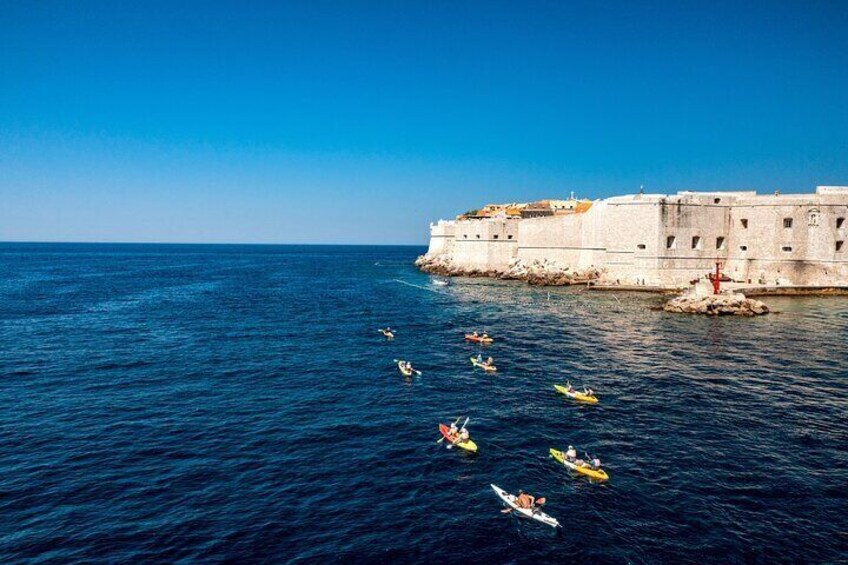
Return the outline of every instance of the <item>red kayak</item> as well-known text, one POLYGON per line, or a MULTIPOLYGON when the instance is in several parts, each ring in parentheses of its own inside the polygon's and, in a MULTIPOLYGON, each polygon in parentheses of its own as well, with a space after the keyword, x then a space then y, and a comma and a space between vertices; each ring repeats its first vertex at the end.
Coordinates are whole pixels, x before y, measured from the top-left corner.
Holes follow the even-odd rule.
POLYGON ((465 340, 477 343, 486 344, 490 344, 494 341, 492 337, 475 336, 471 334, 465 334, 465 340))
POLYGON ((461 448, 471 452, 477 452, 477 446, 469 437, 469 440, 465 442, 461 442, 455 443, 451 438, 449 433, 450 427, 444 424, 439 424, 439 431, 444 437, 446 441, 461 448))

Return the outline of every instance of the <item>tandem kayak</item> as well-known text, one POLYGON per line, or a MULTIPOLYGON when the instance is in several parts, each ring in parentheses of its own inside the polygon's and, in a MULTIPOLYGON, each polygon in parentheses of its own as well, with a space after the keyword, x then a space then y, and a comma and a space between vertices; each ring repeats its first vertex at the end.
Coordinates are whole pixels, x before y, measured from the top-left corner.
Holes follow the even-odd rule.
POLYGON ((594 396, 588 395, 575 391, 571 392, 565 387, 561 385, 554 385, 554 388, 559 392, 575 400, 580 402, 593 403, 597 403, 599 402, 598 398, 594 396))
POLYGON ((487 372, 496 372, 497 368, 493 365, 488 365, 484 363, 480 363, 475 357, 471 357, 470 360, 473 366, 481 368, 487 372))
POLYGON ((488 344, 493 343, 494 339, 490 337, 475 336, 471 334, 465 334, 464 339, 468 341, 484 344, 488 344))
POLYGON ((470 452, 477 452, 477 445, 470 439, 465 442, 454 442, 451 438, 449 434, 450 427, 443 424, 439 424, 439 430, 446 440, 451 443, 451 444, 466 450, 470 452))
POLYGON ((587 465, 578 465, 574 462, 567 459, 564 452, 551 448, 550 450, 550 454, 553 458, 572 470, 576 472, 597 480, 603 481, 608 480, 609 477, 607 473, 601 469, 594 469, 587 465))
POLYGON ((560 527, 558 520, 537 509, 532 509, 522 508, 517 505, 515 496, 506 492, 495 485, 490 485, 497 495, 501 498, 504 503, 514 510, 518 515, 541 522, 555 528, 560 527))
POLYGON ((405 361, 399 361, 397 365, 400 372, 405 376, 412 376, 414 370, 410 369, 405 368, 405 361))

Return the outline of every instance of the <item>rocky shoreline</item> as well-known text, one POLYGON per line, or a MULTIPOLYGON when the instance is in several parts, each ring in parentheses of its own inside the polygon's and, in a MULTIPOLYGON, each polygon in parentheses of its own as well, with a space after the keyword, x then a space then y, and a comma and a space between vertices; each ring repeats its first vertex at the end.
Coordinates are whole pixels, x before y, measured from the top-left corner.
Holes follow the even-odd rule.
POLYGON ((589 269, 582 271, 576 271, 568 267, 549 260, 526 262, 520 259, 513 259, 506 269, 471 269, 453 264, 450 258, 442 256, 429 257, 423 254, 414 263, 422 272, 444 276, 484 277, 505 280, 522 280, 532 285, 547 286, 585 285, 600 279, 603 273, 597 269, 589 269))
POLYGON ((663 307, 663 311, 675 313, 700 314, 712 316, 734 315, 739 316, 755 316, 768 314, 770 310, 763 302, 749 298, 740 293, 712 294, 705 294, 687 293, 669 300, 663 307))

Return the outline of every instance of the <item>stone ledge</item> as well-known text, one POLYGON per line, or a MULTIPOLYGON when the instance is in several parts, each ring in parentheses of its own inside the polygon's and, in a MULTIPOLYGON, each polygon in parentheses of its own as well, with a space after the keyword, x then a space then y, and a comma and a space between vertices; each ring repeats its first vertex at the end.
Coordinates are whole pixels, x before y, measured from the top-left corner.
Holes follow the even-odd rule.
POLYGON ((763 303, 757 300, 745 297, 745 295, 738 293, 733 293, 714 295, 701 295, 694 293, 687 293, 669 300, 663 307, 663 311, 677 313, 700 314, 714 316, 730 315, 743 316, 752 316, 769 314, 769 308, 763 303))

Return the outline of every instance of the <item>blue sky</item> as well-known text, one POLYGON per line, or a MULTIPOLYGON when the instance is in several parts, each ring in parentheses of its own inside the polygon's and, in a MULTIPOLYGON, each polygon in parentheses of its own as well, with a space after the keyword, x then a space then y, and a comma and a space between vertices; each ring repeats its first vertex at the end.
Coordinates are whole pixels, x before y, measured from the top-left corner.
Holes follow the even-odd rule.
POLYGON ((322 243, 426 243, 428 222, 489 202, 578 195, 592 198, 637 191, 641 183, 651 192, 703 189, 812 190, 816 184, 848 184, 848 5, 844 2, 322 2, 4 2, 0 14, 0 240, 322 243))

